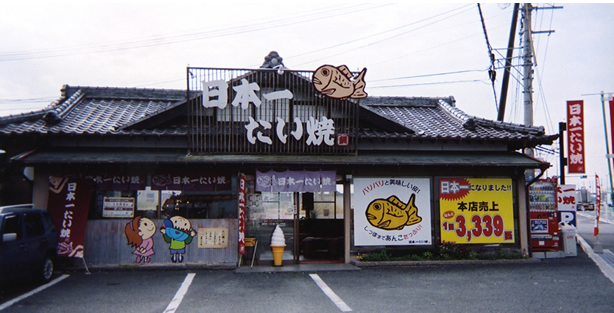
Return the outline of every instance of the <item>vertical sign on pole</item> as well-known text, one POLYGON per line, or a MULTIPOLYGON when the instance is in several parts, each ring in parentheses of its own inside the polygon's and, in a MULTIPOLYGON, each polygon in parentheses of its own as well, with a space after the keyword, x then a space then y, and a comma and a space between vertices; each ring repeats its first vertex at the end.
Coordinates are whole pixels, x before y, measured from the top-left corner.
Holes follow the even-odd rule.
POLYGON ((601 187, 600 180, 598 175, 596 175, 596 214, 594 232, 593 236, 598 236, 599 232, 599 222, 601 210, 601 187))
POLYGON ((246 178, 244 174, 239 174, 239 193, 238 197, 239 215, 239 236, 238 249, 240 254, 243 255, 245 254, 245 216, 246 212, 245 208, 246 202, 246 178))
POLYGON ((568 153, 569 154, 568 161, 568 173, 585 173, 585 158, 584 145, 583 100, 577 101, 567 101, 567 121, 568 129, 567 133, 568 153))

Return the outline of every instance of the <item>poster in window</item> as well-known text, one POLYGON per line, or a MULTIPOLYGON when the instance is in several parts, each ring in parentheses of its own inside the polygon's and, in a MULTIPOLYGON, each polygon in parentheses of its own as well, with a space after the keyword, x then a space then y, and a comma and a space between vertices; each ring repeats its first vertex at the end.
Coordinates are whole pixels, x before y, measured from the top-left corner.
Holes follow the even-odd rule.
POLYGON ((134 212, 135 198, 131 197, 104 197, 103 202, 103 217, 114 218, 134 218, 134 212))
POLYGON ((144 190, 138 190, 137 193, 137 211, 156 211, 158 205, 159 199, 158 195, 160 191, 144 190))
POLYGON ((407 177, 399 178, 381 177, 379 178, 354 178, 354 237, 356 246, 393 246, 432 245, 431 220, 431 203, 430 178, 413 178, 407 177))
POLYGON ((461 244, 483 244, 514 243, 514 214, 512 180, 508 178, 442 178, 438 180, 440 208, 441 241, 454 242, 461 244))

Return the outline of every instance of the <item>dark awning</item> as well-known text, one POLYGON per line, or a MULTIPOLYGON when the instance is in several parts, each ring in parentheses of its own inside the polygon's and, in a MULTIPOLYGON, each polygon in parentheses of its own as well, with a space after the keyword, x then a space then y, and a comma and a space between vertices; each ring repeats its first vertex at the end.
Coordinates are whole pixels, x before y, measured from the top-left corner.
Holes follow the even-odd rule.
POLYGON ((232 164, 251 165, 320 165, 357 166, 361 165, 404 166, 424 166, 501 167, 536 168, 547 169, 551 164, 514 152, 456 152, 452 151, 444 152, 431 152, 427 151, 407 153, 377 153, 371 152, 354 155, 189 155, 176 151, 172 152, 156 151, 149 152, 97 151, 33 151, 13 157, 11 161, 28 165, 61 164, 203 164, 212 164, 227 165, 232 164))

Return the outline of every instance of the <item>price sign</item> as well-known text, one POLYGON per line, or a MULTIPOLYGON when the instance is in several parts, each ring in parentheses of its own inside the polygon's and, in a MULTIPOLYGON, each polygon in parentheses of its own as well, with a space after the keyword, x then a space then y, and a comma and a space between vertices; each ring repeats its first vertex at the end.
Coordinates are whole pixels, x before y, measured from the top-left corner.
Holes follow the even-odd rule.
POLYGON ((439 182, 441 225, 441 240, 465 244, 508 243, 514 243, 513 196, 512 183, 511 179, 486 179, 464 178, 441 178, 439 182))

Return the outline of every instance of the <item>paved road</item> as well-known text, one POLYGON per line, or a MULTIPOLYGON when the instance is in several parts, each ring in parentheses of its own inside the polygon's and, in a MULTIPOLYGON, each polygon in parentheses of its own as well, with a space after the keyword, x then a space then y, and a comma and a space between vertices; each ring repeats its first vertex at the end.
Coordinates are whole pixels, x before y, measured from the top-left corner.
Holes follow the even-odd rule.
MULTIPOLYGON (((345 307, 333 301, 309 272, 282 273, 236 273, 232 271, 137 271, 93 272, 90 276, 78 271, 53 286, 13 304, 2 312, 165 312, 190 273, 194 274, 190 285, 185 288, 185 297, 178 303, 176 312, 421 312, 611 312, 614 307, 614 283, 605 277, 596 264, 580 249, 579 256, 570 258, 504 262, 469 262, 458 264, 446 264, 372 268, 348 272, 318 272, 317 276, 345 307)), ((0 304, 11 299, 0 299, 0 304)))
MULTIPOLYGON (((591 252, 593 218, 578 215, 578 233, 587 243, 588 253, 579 248, 578 256, 558 259, 489 262, 475 261, 394 267, 364 268, 359 271, 267 273, 238 273, 226 270, 162 271, 141 270, 129 271, 93 271, 90 276, 81 272, 71 272, 56 284, 33 295, 12 303, 11 300, 36 286, 0 286, 0 312, 155 312, 240 312, 425 312, 614 312, 614 284, 594 260, 599 255, 591 252)), ((614 248, 614 224, 602 223, 600 240, 605 251, 614 248)))
MULTIPOLYGON (((585 212, 577 212, 577 221, 578 233, 592 248, 597 241, 597 237, 593 236, 593 234, 595 223, 595 211, 587 211, 585 212)), ((598 239, 604 249, 608 249, 614 252, 614 220, 610 221, 606 220, 603 214, 599 224, 599 234, 598 239)))

